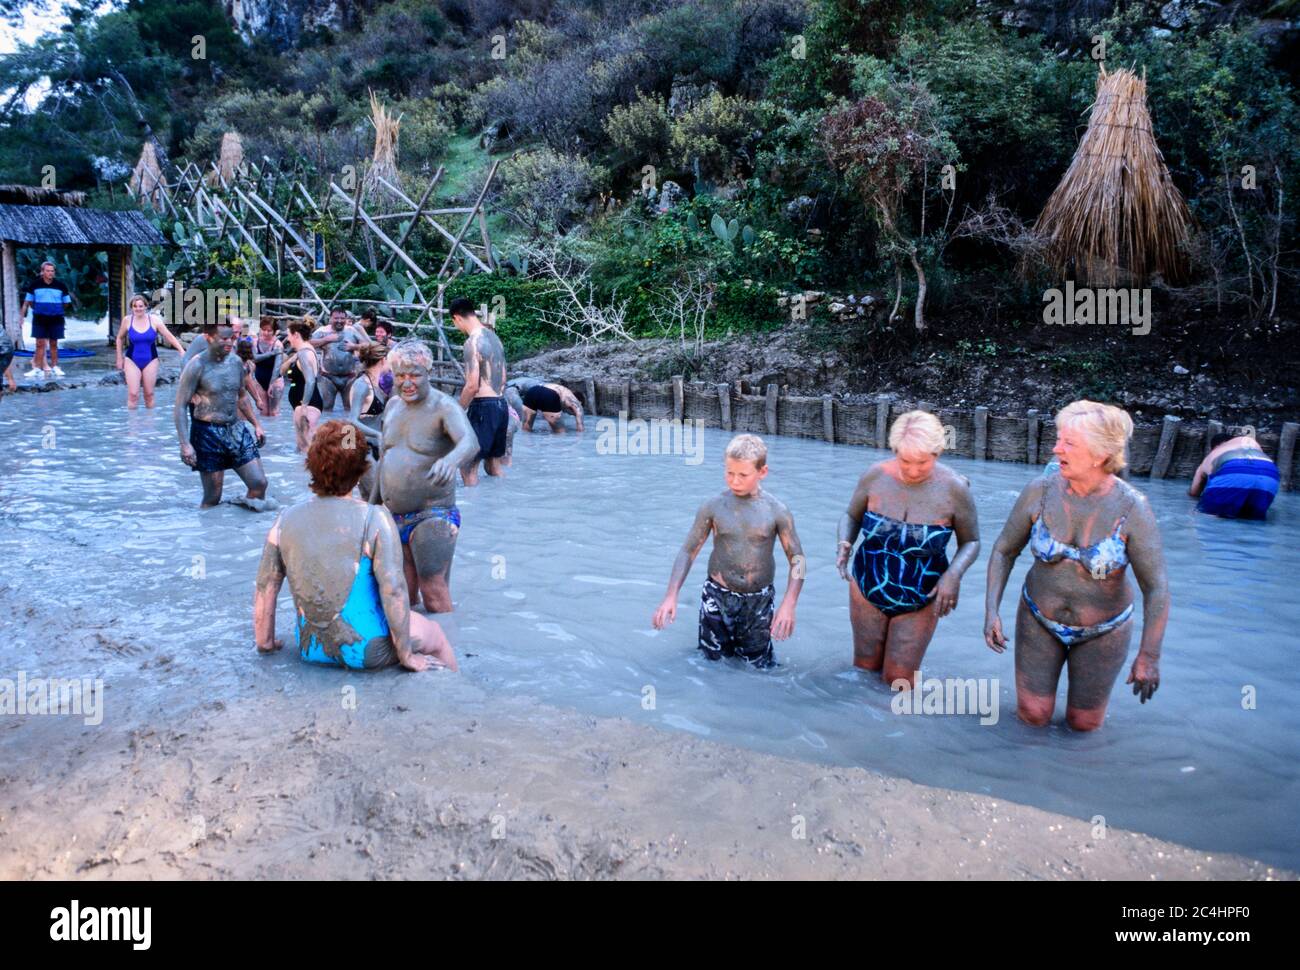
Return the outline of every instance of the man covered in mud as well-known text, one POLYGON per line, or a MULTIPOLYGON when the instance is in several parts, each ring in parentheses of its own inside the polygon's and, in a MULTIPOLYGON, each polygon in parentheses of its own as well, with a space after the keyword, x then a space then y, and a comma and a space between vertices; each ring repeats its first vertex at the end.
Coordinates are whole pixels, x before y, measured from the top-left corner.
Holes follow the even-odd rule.
POLYGON ((350 324, 348 311, 336 307, 331 312, 328 326, 318 329, 313 335, 310 342, 320 353, 322 358, 322 373, 318 376, 317 387, 321 392, 324 412, 333 411, 335 398, 341 398, 344 409, 350 408, 350 387, 362 368, 354 352, 370 340, 361 328, 350 324))
POLYGON ((207 350, 191 359, 182 372, 177 387, 174 414, 182 461, 200 473, 203 489, 202 508, 209 508, 221 503, 225 470, 234 469, 247 487, 247 494, 241 503, 260 512, 265 506, 267 480, 262 468, 258 448, 266 439, 245 386, 243 362, 232 352, 235 341, 233 328, 225 322, 218 329, 207 350), (251 421, 254 431, 240 418, 241 412, 251 421))
POLYGON ((452 301, 449 310, 453 323, 466 337, 463 349, 465 382, 459 397, 459 403, 465 410, 478 442, 478 453, 462 469, 465 486, 475 486, 478 481, 478 466, 481 461, 488 476, 503 475, 509 425, 509 410, 503 397, 506 380, 506 361, 503 347, 494 330, 482 323, 471 301, 463 297, 452 301))
POLYGON ((507 398, 508 402, 520 411, 523 430, 531 433, 536 416, 541 414, 553 433, 564 433, 563 414, 567 412, 574 415, 577 432, 584 431, 582 404, 574 393, 562 384, 544 382, 534 377, 520 377, 509 382, 511 392, 507 398))
POLYGON ((370 465, 369 450, 358 446, 361 437, 356 425, 334 419, 317 428, 306 457, 313 496, 283 511, 268 534, 258 572, 254 602, 254 633, 258 651, 271 654, 283 645, 275 636, 276 601, 284 580, 288 579, 296 610, 295 639, 303 661, 359 669, 372 669, 398 664, 411 671, 425 670, 431 662, 456 671, 457 665, 452 647, 436 622, 410 610, 403 577, 401 545, 392 519, 382 509, 351 497, 354 487, 370 465))
POLYGON ((461 520, 455 501, 456 472, 472 459, 480 446, 466 415, 456 400, 433 387, 429 379, 434 357, 428 346, 419 340, 404 340, 392 348, 387 358, 394 377, 394 397, 389 400, 383 416, 378 496, 394 517, 403 549, 405 574, 412 606, 421 600, 428 612, 450 612, 453 608, 449 587, 450 571, 461 520))
POLYGON ((678 595, 695 558, 711 534, 714 540, 703 590, 699 618, 699 647, 709 661, 735 656, 758 668, 775 665, 771 639, 786 640, 795 627, 795 609, 805 573, 805 562, 791 512, 781 501, 762 490, 761 483, 768 473, 766 444, 756 435, 741 434, 732 439, 725 452, 727 490, 702 504, 695 521, 673 565, 667 591, 651 622, 659 630, 675 620, 678 595), (790 564, 787 588, 780 607, 773 613, 775 563, 772 544, 779 538, 790 564))

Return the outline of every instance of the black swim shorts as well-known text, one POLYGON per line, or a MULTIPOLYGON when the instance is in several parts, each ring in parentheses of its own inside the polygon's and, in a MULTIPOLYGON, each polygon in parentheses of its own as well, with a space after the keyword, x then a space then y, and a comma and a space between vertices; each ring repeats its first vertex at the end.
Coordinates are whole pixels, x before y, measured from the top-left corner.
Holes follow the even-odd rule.
POLYGON ((525 406, 532 410, 547 413, 557 413, 562 411, 562 401, 558 392, 544 385, 538 384, 528 389, 524 394, 522 399, 525 406))
POLYGON ((238 420, 228 424, 216 424, 193 419, 189 441, 196 451, 196 470, 200 472, 214 472, 239 468, 260 457, 254 435, 246 422, 238 420))
POLYGON ((499 397, 477 397, 470 404, 467 410, 467 415, 478 440, 480 450, 478 459, 494 459, 503 457, 506 451, 509 411, 504 399, 499 397))
POLYGON ((707 578, 703 585, 699 619, 699 647, 710 661, 725 657, 737 657, 757 667, 769 667, 775 664, 770 632, 774 614, 774 587, 770 585, 758 591, 747 593, 734 592, 707 578))

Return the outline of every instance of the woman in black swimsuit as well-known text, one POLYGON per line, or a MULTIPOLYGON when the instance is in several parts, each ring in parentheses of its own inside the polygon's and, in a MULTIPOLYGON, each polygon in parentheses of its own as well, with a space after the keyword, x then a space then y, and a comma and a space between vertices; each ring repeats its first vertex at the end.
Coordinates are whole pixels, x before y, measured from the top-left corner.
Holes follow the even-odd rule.
POLYGON ((284 391, 284 380, 280 372, 284 349, 277 335, 275 321, 271 316, 261 316, 260 329, 252 344, 255 380, 263 392, 258 402, 265 416, 273 417, 278 415, 280 399, 284 391))
MULTIPOLYGON (((365 372, 352 384, 350 418, 362 428, 373 458, 378 461, 380 452, 382 417, 388 396, 381 389, 382 377, 388 370, 387 356, 389 347, 372 342, 362 347, 359 354, 365 372)), ((374 466, 370 466, 362 477, 359 486, 363 498, 368 498, 374 483, 374 466)))
POLYGON ((317 386, 317 377, 320 371, 317 355, 310 343, 310 338, 314 328, 309 320, 300 320, 289 324, 288 342, 291 352, 280 369, 289 381, 288 399, 292 408, 298 451, 306 453, 323 407, 320 391, 317 386))

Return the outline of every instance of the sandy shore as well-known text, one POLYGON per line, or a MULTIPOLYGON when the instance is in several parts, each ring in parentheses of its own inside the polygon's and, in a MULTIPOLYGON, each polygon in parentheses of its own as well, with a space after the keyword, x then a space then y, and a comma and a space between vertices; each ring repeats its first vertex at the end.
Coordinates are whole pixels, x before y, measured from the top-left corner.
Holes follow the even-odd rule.
POLYGON ((770 756, 614 719, 595 718, 484 690, 463 674, 387 672, 365 675, 309 668, 288 652, 242 664, 237 685, 213 697, 210 664, 230 669, 220 655, 182 661, 164 648, 93 628, 93 618, 25 604, 11 591, 0 596, 4 628, 58 630, 28 675, 93 668, 109 657, 117 672, 105 691, 103 724, 88 727, 80 717, 0 717, 0 878, 805 878, 1262 879, 1294 876, 1250 860, 1200 852, 1118 829, 1096 839, 1087 822, 989 798, 927 787, 857 768, 833 768, 770 756))

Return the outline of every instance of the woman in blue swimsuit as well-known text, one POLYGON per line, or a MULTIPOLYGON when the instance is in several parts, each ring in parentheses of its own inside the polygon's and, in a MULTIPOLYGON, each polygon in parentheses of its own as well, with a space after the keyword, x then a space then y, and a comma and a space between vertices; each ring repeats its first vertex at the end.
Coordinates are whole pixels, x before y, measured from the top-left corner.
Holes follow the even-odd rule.
POLYGON ((1089 401, 1076 401, 1056 415, 1058 471, 1036 477, 1021 494, 992 552, 988 570, 985 637, 988 647, 1001 653, 1007 645, 998 611, 1012 565, 1027 543, 1034 558, 1018 602, 1015 659, 1018 714, 1024 722, 1040 727, 1051 720, 1061 669, 1069 664, 1067 723, 1078 731, 1096 730, 1103 723, 1112 688, 1125 661, 1131 636, 1134 594, 1126 572, 1130 564, 1144 597, 1142 642, 1127 679, 1144 704, 1159 685, 1158 662, 1170 604, 1161 540, 1155 518, 1143 496, 1116 475, 1124 466, 1126 444, 1132 433, 1132 421, 1122 409, 1089 401))
POLYGON ((123 371, 127 386, 127 407, 136 410, 142 389, 146 408, 154 408, 154 393, 158 369, 157 341, 160 337, 169 345, 183 354, 186 349, 168 329, 160 316, 150 312, 148 301, 144 296, 137 294, 130 299, 130 314, 120 321, 116 342, 116 368, 123 371))
POLYGON ((957 605, 960 580, 979 552, 977 516, 968 481, 937 461, 944 447, 944 430, 936 416, 919 410, 900 415, 891 428, 888 441, 896 456, 871 467, 860 480, 840 525, 837 564, 842 578, 849 580, 850 612, 854 645, 854 666, 879 673, 884 681, 894 687, 911 687, 940 617, 945 616, 957 605), (950 563, 946 549, 955 533, 957 552, 950 563), (862 537, 854 554, 854 543, 862 537), (848 567, 852 554, 852 576, 848 567))

